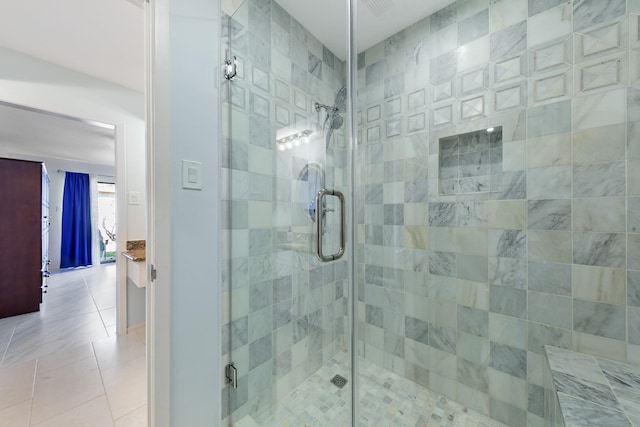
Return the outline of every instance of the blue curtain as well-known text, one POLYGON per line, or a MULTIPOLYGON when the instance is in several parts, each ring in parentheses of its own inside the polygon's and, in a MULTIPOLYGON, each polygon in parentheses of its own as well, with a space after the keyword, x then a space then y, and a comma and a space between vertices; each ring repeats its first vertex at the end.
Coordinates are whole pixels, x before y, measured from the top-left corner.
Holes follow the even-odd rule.
POLYGON ((92 261, 91 251, 92 247, 91 230, 90 193, 90 183, 88 174, 66 172, 63 199, 62 222, 61 268, 84 266, 91 265, 92 261))

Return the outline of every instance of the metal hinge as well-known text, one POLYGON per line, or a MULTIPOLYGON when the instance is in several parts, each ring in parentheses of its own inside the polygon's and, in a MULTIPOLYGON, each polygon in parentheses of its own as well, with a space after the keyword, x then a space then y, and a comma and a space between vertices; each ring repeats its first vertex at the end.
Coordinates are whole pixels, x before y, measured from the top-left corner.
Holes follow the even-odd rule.
POLYGON ((152 264, 150 264, 150 279, 151 281, 155 281, 157 274, 157 270, 156 270, 154 265, 152 264))
POLYGON ((237 388, 238 386, 237 369, 232 362, 231 364, 226 365, 225 370, 226 383, 231 385, 232 388, 237 388))
MULTIPOLYGON (((228 57, 225 59, 223 68, 224 74, 225 79, 232 81, 235 77, 237 74, 237 59, 234 55, 232 59, 228 57)), ((228 56, 228 52, 227 50, 227 54, 228 56)))

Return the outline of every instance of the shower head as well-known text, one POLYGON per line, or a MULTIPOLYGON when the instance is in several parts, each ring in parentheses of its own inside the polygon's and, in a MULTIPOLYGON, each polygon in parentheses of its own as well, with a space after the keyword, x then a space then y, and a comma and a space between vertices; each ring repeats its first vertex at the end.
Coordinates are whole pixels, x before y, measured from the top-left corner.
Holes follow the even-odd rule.
POLYGON ((334 111, 331 115, 331 121, 330 125, 333 130, 338 129, 343 126, 344 121, 343 117, 336 111, 334 111))
POLYGON ((335 99, 335 105, 331 106, 318 103, 315 103, 315 108, 318 114, 322 108, 327 112, 327 115, 323 125, 323 130, 329 124, 326 135, 326 146, 328 149, 333 131, 342 127, 344 123, 344 119, 341 114, 346 112, 346 103, 347 91, 346 87, 342 87, 336 94, 335 99))
POLYGON ((346 111, 346 105, 347 89, 346 87, 342 87, 337 93, 336 95, 334 104, 336 109, 341 113, 345 113, 346 111))

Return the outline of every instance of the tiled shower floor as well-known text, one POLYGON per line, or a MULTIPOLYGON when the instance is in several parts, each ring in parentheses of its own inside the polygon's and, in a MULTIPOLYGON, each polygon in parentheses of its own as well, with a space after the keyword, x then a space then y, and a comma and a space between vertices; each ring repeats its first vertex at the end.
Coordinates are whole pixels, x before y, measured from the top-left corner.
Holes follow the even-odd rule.
MULTIPOLYGON (((358 425, 364 427, 447 427, 451 426, 478 427, 507 427, 502 424, 446 398, 404 378, 364 360, 360 359, 360 373, 358 386, 360 390, 359 420, 358 425)), ((349 384, 342 389, 338 388, 329 381, 338 373, 348 379, 348 357, 346 353, 341 353, 324 365, 272 408, 259 416, 255 421, 259 426, 270 427, 319 427, 323 426, 340 427, 349 425, 349 408, 347 403, 350 391, 349 384)))

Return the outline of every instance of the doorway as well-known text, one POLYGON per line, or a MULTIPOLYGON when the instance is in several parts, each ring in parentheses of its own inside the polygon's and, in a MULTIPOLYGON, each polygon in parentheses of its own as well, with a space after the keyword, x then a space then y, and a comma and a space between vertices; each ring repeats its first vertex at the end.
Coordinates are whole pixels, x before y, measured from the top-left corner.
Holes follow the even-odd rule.
POLYGON ((102 176, 97 185, 98 197, 98 224, 97 224, 99 240, 99 254, 100 264, 113 263, 116 261, 116 191, 116 186, 114 182, 106 182, 102 176))

